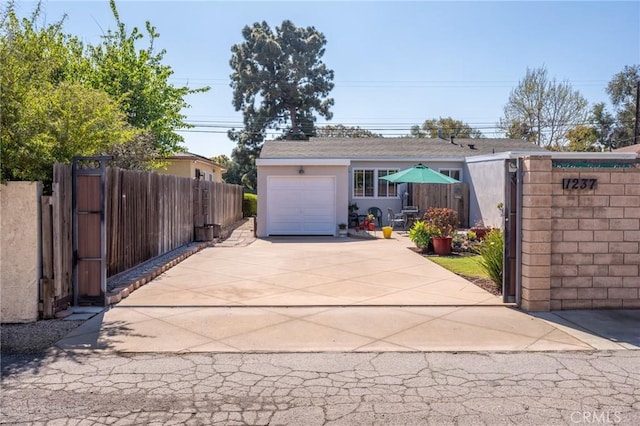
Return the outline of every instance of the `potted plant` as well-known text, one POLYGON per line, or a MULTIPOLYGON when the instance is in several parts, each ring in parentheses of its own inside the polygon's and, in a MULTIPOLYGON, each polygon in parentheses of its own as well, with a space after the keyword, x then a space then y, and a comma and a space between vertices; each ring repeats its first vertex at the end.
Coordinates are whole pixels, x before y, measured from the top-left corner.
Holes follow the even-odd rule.
POLYGON ((482 219, 478 219, 470 229, 470 231, 475 233, 476 238, 480 241, 484 239, 485 235, 493 228, 486 226, 485 226, 484 222, 482 219))
POLYGON ((375 221, 375 217, 372 213, 368 213, 367 216, 367 220, 364 222, 367 224, 369 232, 370 231, 375 231, 376 224, 375 221))
POLYGON ((342 223, 338 224, 338 231, 339 229, 338 235, 341 237, 346 237, 348 234, 347 224, 345 223, 342 223))
POLYGON ((439 231, 439 236, 433 237, 434 253, 441 255, 447 255, 451 253, 452 245, 452 238, 458 224, 458 215, 455 210, 447 208, 429 208, 424 217, 425 221, 430 223, 439 231))
POLYGON ((424 253, 428 251, 429 244, 432 240, 432 238, 440 235, 440 231, 432 223, 420 220, 414 222, 409 232, 409 237, 412 242, 424 253))

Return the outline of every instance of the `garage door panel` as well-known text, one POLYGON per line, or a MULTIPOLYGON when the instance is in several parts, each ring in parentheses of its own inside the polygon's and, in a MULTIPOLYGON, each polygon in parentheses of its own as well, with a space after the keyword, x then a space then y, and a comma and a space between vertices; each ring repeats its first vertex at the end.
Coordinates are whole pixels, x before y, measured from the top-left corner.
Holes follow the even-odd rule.
POLYGON ((271 177, 268 182, 267 230, 269 234, 277 235, 333 235, 335 231, 335 177, 271 177))

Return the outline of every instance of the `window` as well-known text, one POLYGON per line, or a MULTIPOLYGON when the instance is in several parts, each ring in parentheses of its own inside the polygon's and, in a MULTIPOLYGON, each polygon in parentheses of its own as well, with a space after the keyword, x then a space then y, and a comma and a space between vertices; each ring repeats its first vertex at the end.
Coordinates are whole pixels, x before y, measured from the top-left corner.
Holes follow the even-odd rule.
POLYGON ((374 170, 367 170, 361 169, 359 170, 354 170, 354 185, 353 192, 355 197, 374 197, 374 170))
POLYGON ((378 197, 397 197, 397 185, 395 182, 391 182, 381 179, 382 177, 396 173, 399 170, 395 169, 391 169, 387 170, 378 170, 378 197))
POLYGON ((353 197, 365 197, 369 198, 378 197, 382 197, 386 198, 397 197, 397 184, 380 179, 380 178, 397 172, 397 169, 355 169, 353 172, 353 197))
POLYGON ((461 180, 461 169, 439 169, 439 172, 445 175, 453 178, 459 180, 461 180))

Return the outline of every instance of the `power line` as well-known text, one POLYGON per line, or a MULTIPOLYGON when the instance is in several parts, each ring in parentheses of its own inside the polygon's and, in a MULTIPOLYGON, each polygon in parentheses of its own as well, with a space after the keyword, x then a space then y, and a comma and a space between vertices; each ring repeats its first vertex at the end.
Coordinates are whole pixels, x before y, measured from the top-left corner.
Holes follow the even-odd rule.
MULTIPOLYGON (((331 82, 338 88, 472 88, 485 88, 508 87, 514 87, 518 85, 520 81, 504 80, 335 80, 331 82)), ((229 86, 232 81, 230 78, 187 78, 174 76, 168 80, 187 85, 190 83, 204 84, 214 86, 229 86)), ((602 80, 578 80, 568 83, 573 86, 580 87, 605 87, 609 82, 602 80)), ((255 81, 265 81, 261 78, 256 78, 255 81)))

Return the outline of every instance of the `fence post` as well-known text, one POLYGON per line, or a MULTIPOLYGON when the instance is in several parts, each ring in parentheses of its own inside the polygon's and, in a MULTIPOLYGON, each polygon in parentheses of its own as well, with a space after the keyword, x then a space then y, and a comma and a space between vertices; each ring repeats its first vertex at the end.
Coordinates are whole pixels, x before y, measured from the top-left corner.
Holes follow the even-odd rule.
POLYGON ((53 233, 52 210, 52 196, 41 196, 41 248, 42 272, 40 282, 40 302, 39 306, 41 319, 50 319, 54 317, 55 311, 55 291, 53 277, 53 233))

